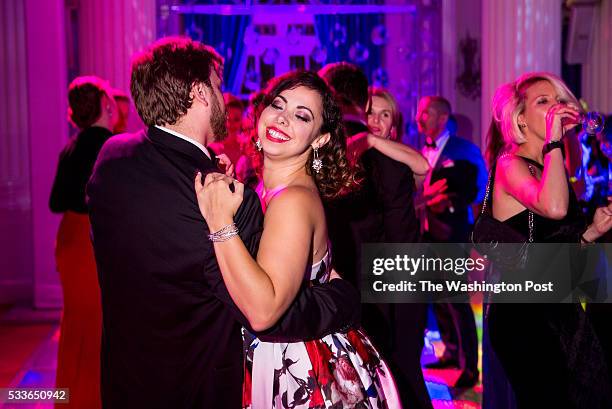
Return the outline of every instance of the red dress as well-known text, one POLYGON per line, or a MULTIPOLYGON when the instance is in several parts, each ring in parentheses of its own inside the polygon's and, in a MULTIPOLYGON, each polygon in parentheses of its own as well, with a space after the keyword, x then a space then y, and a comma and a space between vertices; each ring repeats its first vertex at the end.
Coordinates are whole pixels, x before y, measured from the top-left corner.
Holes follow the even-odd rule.
POLYGON ((87 214, 66 211, 63 216, 57 236, 55 256, 63 290, 64 306, 59 344, 56 383, 57 388, 69 388, 69 404, 59 404, 58 408, 80 408, 95 409, 101 407, 100 388, 100 350, 102 319, 100 293, 92 244, 90 240, 90 226, 87 214))

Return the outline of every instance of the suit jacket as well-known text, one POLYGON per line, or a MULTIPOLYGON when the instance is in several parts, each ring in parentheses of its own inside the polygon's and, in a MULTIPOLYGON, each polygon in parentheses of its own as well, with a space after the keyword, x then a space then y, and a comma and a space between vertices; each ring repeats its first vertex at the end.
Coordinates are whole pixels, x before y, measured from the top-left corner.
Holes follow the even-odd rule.
POLYGON ((428 210, 427 214, 429 225, 428 238, 433 241, 444 242, 467 242, 474 221, 471 209, 472 203, 481 203, 484 197, 488 175, 482 155, 478 147, 469 141, 451 135, 446 144, 436 164, 432 170, 430 185, 438 180, 446 178, 448 187, 446 191, 455 211, 451 213, 449 209, 440 214, 436 214, 428 210))
MULTIPOLYGON (((330 237, 334 251, 333 265, 342 276, 359 288, 361 279, 361 271, 362 243, 411 243, 420 241, 419 223, 415 213, 413 195, 414 197, 415 183, 412 170, 404 164, 388 157, 374 149, 369 149, 361 156, 360 161, 363 168, 363 183, 359 190, 340 200, 327 205, 327 218, 330 237)), ((392 351, 400 345, 394 345, 395 334, 400 332, 402 328, 401 317, 395 311, 400 304, 363 304, 363 326, 386 357, 391 360, 392 351)), ((350 122, 344 124, 349 135, 363 131, 361 123, 350 122)), ((416 337, 422 340, 422 333, 416 337)), ((414 332, 414 327, 409 330, 414 332)))
MULTIPOLYGON (((361 245, 365 243, 412 243, 420 241, 419 225, 415 212, 413 199, 415 184, 412 170, 407 166, 388 157, 376 150, 370 149, 361 156, 365 179, 361 189, 340 201, 327 205, 328 226, 334 252, 334 266, 348 280, 359 286, 361 270, 361 245)), ((424 340, 427 312, 425 304, 363 304, 363 327, 387 361, 395 378, 402 403, 406 407, 424 409, 432 408, 420 367, 420 358, 424 340)), ((346 125, 349 135, 363 131, 355 123, 346 125)))
MULTIPOLYGON (((110 139, 102 148, 87 189, 93 242, 101 287, 103 314, 102 362, 102 399, 104 408, 240 408, 243 372, 241 326, 249 327, 247 321, 232 301, 224 285, 211 242, 207 240, 208 228, 200 213, 193 186, 195 173, 199 170, 206 174, 216 170, 211 160, 194 145, 152 126, 147 132, 119 135, 110 139)), ((261 335, 265 339, 289 340, 316 338, 357 323, 359 296, 344 280, 334 280, 323 286, 303 289, 277 326, 261 335)), ((245 189, 244 200, 235 217, 241 237, 251 254, 255 256, 262 230, 263 216, 258 198, 252 190, 245 189)))
MULTIPOLYGON (((359 285, 362 259, 361 245, 365 243, 409 243, 420 242, 419 225, 415 212, 413 198, 415 184, 413 174, 409 167, 388 157, 373 148, 362 154, 361 161, 365 174, 362 190, 355 195, 348 206, 343 206, 342 213, 349 218, 350 235, 337 237, 337 241, 348 242, 352 237, 353 246, 348 249, 351 253, 340 254, 336 251, 336 264, 338 271, 346 271, 356 285, 359 285)), ((397 306, 392 304, 363 304, 363 326, 382 349, 388 351, 394 349, 391 334, 401 330, 401 324, 395 322, 395 310, 397 306)))

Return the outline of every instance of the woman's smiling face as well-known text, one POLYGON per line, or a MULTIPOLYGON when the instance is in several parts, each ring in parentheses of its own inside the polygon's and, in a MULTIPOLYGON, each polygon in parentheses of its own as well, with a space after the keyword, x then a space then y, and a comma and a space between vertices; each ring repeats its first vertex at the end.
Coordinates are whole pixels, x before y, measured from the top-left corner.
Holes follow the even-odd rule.
POLYGON ((321 96, 315 91, 303 86, 299 86, 293 89, 284 90, 262 111, 258 124, 258 134, 264 153, 269 156, 280 157, 289 157, 302 155, 308 152, 309 145, 319 136, 322 123, 322 103, 321 96))

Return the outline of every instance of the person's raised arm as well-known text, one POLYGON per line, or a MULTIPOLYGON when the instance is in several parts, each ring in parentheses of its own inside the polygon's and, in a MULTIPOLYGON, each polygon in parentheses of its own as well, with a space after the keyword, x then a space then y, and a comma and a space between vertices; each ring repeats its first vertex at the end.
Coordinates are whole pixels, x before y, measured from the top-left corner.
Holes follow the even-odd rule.
POLYGON ((427 174, 430 170, 430 166, 426 158, 418 151, 402 143, 368 134, 368 137, 371 147, 379 151, 385 155, 410 167, 414 174, 422 176, 427 174))
POLYGON ((390 158, 409 166, 416 175, 425 175, 429 172, 430 166, 426 158, 418 151, 406 145, 392 140, 379 137, 367 132, 362 132, 350 137, 347 141, 347 151, 350 156, 358 157, 369 148, 373 148, 390 158))
POLYGON ((531 175, 527 163, 519 157, 513 156, 504 157, 499 160, 496 181, 499 186, 503 186, 504 191, 514 198, 525 207, 531 211, 547 218, 559 220, 566 216, 569 200, 569 193, 562 154, 560 150, 556 149, 547 155, 544 162, 544 168, 540 180, 531 175))
MULTIPOLYGON (((528 209, 540 215, 551 219, 560 220, 567 214, 569 202, 569 189, 567 181, 563 155, 561 149, 553 149, 544 156, 544 167, 540 180, 530 174, 528 165, 518 156, 510 155, 500 158, 497 165, 499 170, 497 179, 505 191, 528 209)), ((557 105, 552 107, 547 115, 545 144, 560 141, 562 137, 562 120, 573 119, 575 110, 563 105, 557 105)))

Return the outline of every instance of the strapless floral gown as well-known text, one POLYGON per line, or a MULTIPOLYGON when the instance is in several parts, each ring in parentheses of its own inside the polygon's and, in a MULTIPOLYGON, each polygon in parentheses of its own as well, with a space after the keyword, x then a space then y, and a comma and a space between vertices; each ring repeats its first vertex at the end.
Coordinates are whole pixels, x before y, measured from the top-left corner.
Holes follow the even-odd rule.
MULTIPOLYGON (((311 408, 401 408, 395 383, 388 367, 362 330, 351 330, 347 332, 330 334, 321 339, 303 342, 283 343, 262 342, 247 331, 243 330, 245 349, 245 379, 243 389, 243 407, 253 409, 290 408, 294 409, 311 408)), ((309 270, 311 286, 329 281, 331 256, 328 251, 325 257, 309 270)))

